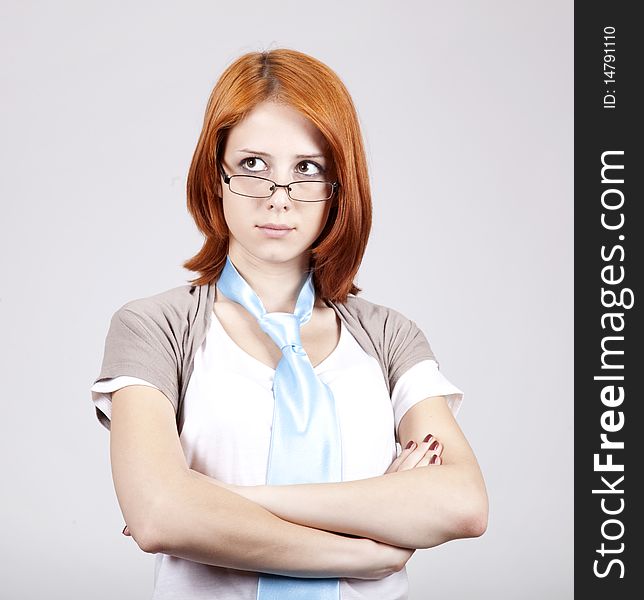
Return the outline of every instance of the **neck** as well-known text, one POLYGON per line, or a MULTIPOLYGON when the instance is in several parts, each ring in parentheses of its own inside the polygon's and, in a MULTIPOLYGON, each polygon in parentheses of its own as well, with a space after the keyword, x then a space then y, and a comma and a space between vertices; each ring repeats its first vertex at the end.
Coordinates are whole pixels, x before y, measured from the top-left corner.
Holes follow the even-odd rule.
POLYGON ((229 257, 236 269, 259 297, 267 312, 294 312, 298 296, 306 277, 309 264, 309 258, 307 254, 298 257, 292 261, 280 263, 271 263, 259 260, 255 257, 241 252, 235 252, 229 248, 229 257))

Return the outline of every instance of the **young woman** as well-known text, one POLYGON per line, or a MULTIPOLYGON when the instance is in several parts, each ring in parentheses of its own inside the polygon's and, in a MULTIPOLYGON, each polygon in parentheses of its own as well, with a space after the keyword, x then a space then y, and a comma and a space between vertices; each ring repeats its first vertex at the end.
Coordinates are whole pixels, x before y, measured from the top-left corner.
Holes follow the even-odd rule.
POLYGON ((426 338, 415 323, 394 310, 363 299, 353 281, 362 259, 371 225, 371 199, 364 152, 357 116, 348 92, 335 73, 316 59, 288 48, 243 55, 224 72, 212 92, 188 179, 188 208, 206 241, 201 251, 184 265, 201 276, 186 285, 124 304, 112 317, 100 374, 91 389, 97 417, 110 432, 112 470, 117 497, 127 524, 125 530, 145 552, 156 553, 154 599, 372 598, 382 600, 407 598, 408 589, 405 565, 415 549, 432 547, 453 539, 481 536, 487 525, 487 495, 476 458, 454 418, 463 394, 442 375, 426 338), (298 324, 288 341, 280 341, 274 330, 281 322, 298 324))

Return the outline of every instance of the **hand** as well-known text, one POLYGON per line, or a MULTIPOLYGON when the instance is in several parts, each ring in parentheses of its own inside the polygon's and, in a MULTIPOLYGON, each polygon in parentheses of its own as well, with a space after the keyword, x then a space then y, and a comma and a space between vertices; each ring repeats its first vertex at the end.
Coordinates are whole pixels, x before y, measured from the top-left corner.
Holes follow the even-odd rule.
POLYGON ((391 473, 399 471, 408 470, 416 467, 427 466, 442 465, 442 460, 441 456, 443 449, 442 444, 433 436, 430 433, 423 441, 418 444, 415 441, 411 442, 391 464, 385 473, 391 473))

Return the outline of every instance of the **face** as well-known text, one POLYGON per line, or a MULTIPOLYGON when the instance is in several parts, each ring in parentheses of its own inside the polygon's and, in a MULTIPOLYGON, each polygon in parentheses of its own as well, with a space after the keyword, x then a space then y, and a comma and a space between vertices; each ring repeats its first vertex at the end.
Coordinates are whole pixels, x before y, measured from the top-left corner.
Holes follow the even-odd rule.
MULTIPOLYGON (((230 130, 221 160, 224 171, 229 175, 253 175, 270 179, 281 185, 309 179, 331 181, 331 157, 325 140, 315 126, 291 106, 268 101, 256 106, 243 120, 230 130)), ((230 233, 229 253, 232 259, 250 260, 256 263, 289 263, 305 269, 309 262, 309 249, 324 227, 334 198, 321 202, 299 202, 290 199, 285 188, 276 188, 271 198, 254 198, 238 195, 231 191, 221 176, 223 210, 230 233), (263 226, 269 224, 287 226, 287 230, 281 232, 263 226)))

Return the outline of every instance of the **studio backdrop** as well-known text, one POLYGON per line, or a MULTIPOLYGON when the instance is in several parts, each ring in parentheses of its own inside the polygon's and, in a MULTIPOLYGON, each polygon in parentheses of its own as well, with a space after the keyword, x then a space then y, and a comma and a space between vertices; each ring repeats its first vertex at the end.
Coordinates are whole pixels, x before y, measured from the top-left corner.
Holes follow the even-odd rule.
POLYGON ((484 536, 417 551, 408 564, 411 599, 566 599, 572 597, 572 430, 573 2, 557 0, 525 1, 293 2, 56 2, 4 2, 0 21, 2 125, 0 328, 2 332, 2 470, 3 474, 2 597, 17 599, 55 598, 140 599, 151 597, 154 558, 120 533, 124 523, 110 473, 109 434, 97 421, 89 389, 98 373, 110 317, 123 303, 184 284, 195 275, 180 266, 200 248, 202 240, 186 210, 186 179, 210 90, 224 69, 242 53, 287 46, 318 58, 339 74, 355 101, 365 141, 374 206, 373 229, 357 281, 365 298, 403 312, 424 330, 445 375, 465 393, 458 419, 480 462, 490 498, 489 526, 484 536))

